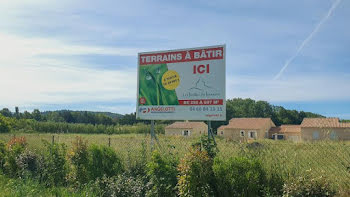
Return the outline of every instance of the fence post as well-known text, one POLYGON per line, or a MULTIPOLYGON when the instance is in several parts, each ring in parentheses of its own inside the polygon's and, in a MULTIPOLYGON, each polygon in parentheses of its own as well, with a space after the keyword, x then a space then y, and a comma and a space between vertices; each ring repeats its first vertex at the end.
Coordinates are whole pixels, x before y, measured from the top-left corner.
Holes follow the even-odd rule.
POLYGON ((53 145, 55 141, 54 138, 54 134, 52 137, 52 143, 53 145))
POLYGON ((109 136, 108 141, 108 145, 110 148, 111 144, 111 138, 109 136))

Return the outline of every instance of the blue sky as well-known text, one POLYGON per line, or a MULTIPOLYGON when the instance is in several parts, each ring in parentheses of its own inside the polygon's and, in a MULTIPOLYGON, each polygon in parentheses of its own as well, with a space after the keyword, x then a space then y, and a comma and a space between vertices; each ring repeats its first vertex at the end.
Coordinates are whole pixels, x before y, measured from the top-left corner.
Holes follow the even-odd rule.
POLYGON ((133 1, 84 1, 80 0, 70 1, 27 0, 23 1, 4 0, 0 2, 0 62, 1 84, 0 108, 7 107, 13 110, 18 105, 22 111, 37 108, 44 110, 66 109, 81 110, 108 111, 120 113, 129 113, 135 111, 136 93, 137 52, 162 50, 223 44, 227 46, 227 64, 226 83, 227 98, 241 97, 267 101, 287 108, 315 112, 328 116, 350 119, 350 26, 348 25, 350 17, 350 1, 344 0, 271 1, 246 0, 232 1, 203 1, 133 1))

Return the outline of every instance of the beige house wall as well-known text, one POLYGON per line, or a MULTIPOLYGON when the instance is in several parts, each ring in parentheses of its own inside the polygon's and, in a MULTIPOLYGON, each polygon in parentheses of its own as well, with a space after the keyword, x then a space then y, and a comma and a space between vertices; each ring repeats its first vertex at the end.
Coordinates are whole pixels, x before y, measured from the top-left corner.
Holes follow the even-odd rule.
POLYGON ((297 141, 301 141, 301 133, 299 132, 291 132, 285 133, 277 132, 273 133, 275 132, 269 132, 269 138, 272 139, 274 134, 277 134, 284 135, 284 139, 286 140, 297 141))
POLYGON ((226 128, 224 129, 222 129, 218 130, 218 131, 217 135, 226 138, 234 140, 245 139, 240 137, 240 129, 226 128))
POLYGON ((231 128, 219 129, 216 135, 233 140, 244 140, 251 139, 248 134, 249 134, 250 131, 255 131, 256 133, 256 139, 263 139, 265 138, 267 134, 266 133, 269 129, 270 128, 266 127, 262 129, 237 129, 231 128), (245 134, 244 137, 241 137, 240 133, 242 132, 240 131, 244 131, 245 134))
POLYGON ((350 140, 350 128, 301 128, 301 136, 302 140, 324 140, 328 139, 335 140, 350 140))
POLYGON ((268 132, 272 126, 271 124, 273 124, 270 122, 268 123, 266 123, 262 128, 258 129, 241 129, 225 127, 219 128, 217 131, 217 135, 226 138, 233 140, 238 140, 236 141, 242 140, 253 139, 248 136, 248 135, 250 131, 255 131, 256 133, 256 139, 264 139, 268 137, 268 132), (244 137, 241 137, 240 134, 241 131, 244 131, 245 135, 244 137))
POLYGON ((175 128, 169 129, 171 128, 166 128, 165 131, 165 135, 172 136, 182 136, 183 131, 188 130, 190 133, 189 137, 190 136, 198 136, 203 134, 207 134, 208 130, 207 126, 204 125, 199 127, 189 129, 175 128))

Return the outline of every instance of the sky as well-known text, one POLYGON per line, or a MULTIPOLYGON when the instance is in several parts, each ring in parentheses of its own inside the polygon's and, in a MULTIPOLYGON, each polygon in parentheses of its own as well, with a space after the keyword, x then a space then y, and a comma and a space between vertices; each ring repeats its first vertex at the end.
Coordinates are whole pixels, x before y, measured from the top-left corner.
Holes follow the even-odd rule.
POLYGON ((179 1, 153 0, 145 1, 133 0, 123 1, 109 0, 92 1, 86 0, 62 0, 58 1, 42 0, 0 0, 0 108, 6 107, 13 111, 16 105, 20 111, 38 109, 42 111, 63 109, 80 110, 106 111, 124 114, 134 112, 136 103, 137 69, 137 52, 176 49, 226 44, 226 98, 249 98, 266 101, 286 108, 314 112, 330 117, 350 119, 350 0, 310 0, 302 1, 288 0, 280 1, 264 0, 217 0, 179 1))

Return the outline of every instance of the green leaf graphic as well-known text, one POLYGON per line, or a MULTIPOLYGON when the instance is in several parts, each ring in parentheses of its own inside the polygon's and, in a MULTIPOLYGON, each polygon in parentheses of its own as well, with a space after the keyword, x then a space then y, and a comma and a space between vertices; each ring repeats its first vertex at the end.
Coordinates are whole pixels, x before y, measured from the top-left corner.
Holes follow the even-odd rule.
POLYGON ((179 105, 178 99, 175 90, 168 90, 163 87, 161 81, 163 75, 168 69, 166 64, 155 64, 157 65, 152 65, 140 66, 139 75, 139 98, 145 97, 146 103, 143 105, 179 105))

